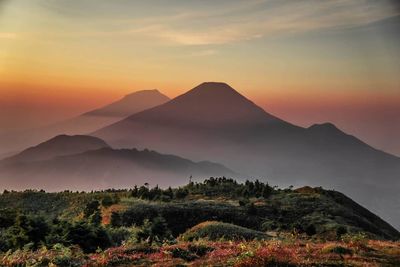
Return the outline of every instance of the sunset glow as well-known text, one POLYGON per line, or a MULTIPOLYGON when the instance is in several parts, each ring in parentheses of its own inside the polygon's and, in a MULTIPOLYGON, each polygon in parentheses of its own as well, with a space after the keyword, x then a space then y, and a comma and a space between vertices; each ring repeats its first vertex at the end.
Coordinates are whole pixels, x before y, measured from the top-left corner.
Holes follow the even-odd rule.
POLYGON ((167 5, 164 1, 79 1, 18 0, 0 2, 0 97, 2 130, 19 128, 40 122, 44 124, 75 115, 108 103, 134 91, 157 88, 170 97, 176 96, 204 81, 225 81, 268 111, 305 127, 316 122, 329 121, 382 149, 400 155, 400 143, 392 137, 399 135, 400 78, 399 20, 399 8, 394 1, 372 1, 368 0, 346 1, 169 1, 167 5))

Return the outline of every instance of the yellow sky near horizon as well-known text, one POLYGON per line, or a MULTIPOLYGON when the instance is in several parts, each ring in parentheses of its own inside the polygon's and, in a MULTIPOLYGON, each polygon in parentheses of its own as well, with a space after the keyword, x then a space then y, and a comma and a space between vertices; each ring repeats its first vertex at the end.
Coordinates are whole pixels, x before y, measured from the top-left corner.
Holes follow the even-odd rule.
MULTIPOLYGON (((0 119, 1 129, 29 128, 40 123, 44 124, 75 115, 108 103, 136 90, 157 88, 170 97, 176 96, 205 81, 224 81, 267 110, 295 123, 305 126, 315 122, 330 121, 380 147, 400 154, 400 143, 395 140, 388 142, 394 136, 389 130, 400 123, 395 106, 400 106, 400 35, 398 31, 400 24, 399 4, 390 0, 293 1, 255 0, 187 1, 175 0, 168 1, 152 0, 147 1, 105 0, 92 1, 4 0, 0 2, 0 119), (374 127, 384 127, 379 132, 374 127), (352 113, 346 117, 343 111, 352 113)), ((400 133, 396 127, 394 133, 400 133)))

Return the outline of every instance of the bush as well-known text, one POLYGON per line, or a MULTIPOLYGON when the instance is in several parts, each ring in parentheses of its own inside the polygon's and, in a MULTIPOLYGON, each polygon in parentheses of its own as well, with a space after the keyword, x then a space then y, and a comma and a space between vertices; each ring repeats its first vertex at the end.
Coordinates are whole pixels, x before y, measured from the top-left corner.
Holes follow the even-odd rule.
POLYGON ((351 255, 353 253, 351 249, 342 246, 336 245, 326 245, 322 250, 322 252, 327 253, 333 253, 341 255, 351 255))
POLYGON ((122 226, 122 219, 120 213, 114 211, 111 213, 110 224, 113 227, 118 227, 122 226))
POLYGON ((101 202, 101 205, 104 207, 108 207, 114 204, 114 202, 111 196, 110 195, 106 195, 106 197, 105 195, 101 202))
POLYGON ((315 235, 317 233, 316 228, 313 224, 308 225, 304 230, 305 232, 308 236, 312 236, 315 235))
POLYGON ((198 245, 190 244, 186 247, 188 248, 174 247, 169 250, 174 258, 180 258, 186 261, 192 261, 205 255, 209 252, 215 250, 211 247, 210 247, 203 245, 198 245))
POLYGON ((77 222, 71 226, 67 233, 66 237, 72 244, 76 244, 80 246, 85 253, 90 253, 95 252, 99 248, 104 249, 112 246, 110 238, 108 234, 103 227, 90 225, 84 222, 77 222))
POLYGON ((197 225, 193 227, 180 236, 179 239, 186 241, 190 241, 197 240, 203 238, 214 241, 219 239, 232 240, 245 240, 262 239, 266 239, 268 236, 262 232, 257 231, 235 225, 231 224, 214 221, 208 221, 197 225))
POLYGON ((46 237, 50 231, 50 227, 44 218, 39 216, 32 216, 20 215, 16 218, 16 222, 14 226, 8 228, 6 235, 8 240, 7 245, 11 248, 15 249, 25 247, 28 243, 34 249, 38 248, 41 243, 45 241, 46 237))
POLYGON ((123 242, 128 240, 132 237, 133 233, 132 229, 124 227, 121 227, 117 228, 111 228, 107 229, 107 231, 110 237, 113 246, 118 246, 122 245, 123 242))
POLYGON ((170 250, 172 257, 176 258, 180 258, 186 261, 192 261, 198 258, 198 256, 191 252, 185 249, 179 247, 175 247, 170 250))
POLYGON ((84 216, 85 218, 89 218, 91 215, 97 211, 99 211, 100 204, 99 201, 95 200, 86 204, 86 206, 84 210, 84 216))
POLYGON ((257 214, 257 210, 254 204, 255 203, 250 203, 246 205, 246 213, 251 216, 256 216, 257 214))
POLYGON ((182 199, 186 197, 189 193, 188 190, 182 188, 178 188, 175 192, 175 198, 178 199, 182 199))
POLYGON ((164 218, 160 217, 156 217, 150 222, 149 220, 145 220, 141 230, 137 232, 136 237, 139 242, 144 241, 148 242, 150 245, 154 242, 161 243, 172 238, 171 232, 169 230, 167 226, 167 224, 164 218))
POLYGON ((338 238, 339 238, 345 234, 347 233, 347 228, 343 226, 339 226, 336 230, 336 234, 338 238))

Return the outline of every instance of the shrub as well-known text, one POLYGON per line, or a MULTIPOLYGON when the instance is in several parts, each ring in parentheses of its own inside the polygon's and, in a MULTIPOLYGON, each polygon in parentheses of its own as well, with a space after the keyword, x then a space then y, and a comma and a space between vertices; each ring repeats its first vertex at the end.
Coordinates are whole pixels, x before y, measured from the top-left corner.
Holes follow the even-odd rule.
POLYGON ((305 229, 304 228, 305 233, 309 236, 315 235, 317 233, 316 228, 313 224, 308 225, 305 229))
POLYGON ((351 249, 338 245, 332 244, 334 245, 329 245, 325 246, 322 250, 322 252, 327 253, 333 253, 341 255, 351 255, 353 253, 351 249))
POLYGON ((347 233, 347 228, 343 226, 339 226, 336 230, 336 234, 339 239, 342 235, 343 235, 347 233))
POLYGON ((186 261, 192 261, 198 258, 198 256, 187 250, 179 247, 175 247, 170 250, 172 257, 176 258, 180 258, 186 261))
POLYGON ((97 211, 99 211, 100 204, 99 201, 95 200, 86 204, 86 206, 84 210, 84 216, 85 218, 89 218, 91 215, 97 211))
POLYGON ((266 239, 267 235, 262 232, 257 231, 235 225, 231 224, 214 221, 208 221, 197 225, 193 227, 180 236, 179 238, 185 241, 190 241, 197 240, 201 238, 205 238, 211 240, 218 240, 222 238, 228 240, 241 240, 266 239))
POLYGON ((277 229, 278 227, 278 223, 272 220, 267 220, 263 222, 262 225, 261 229, 264 231, 272 231, 277 229))
POLYGON ((179 199, 183 199, 184 198, 189 194, 188 190, 182 188, 178 188, 175 192, 175 198, 179 199))
POLYGON ((177 247, 173 247, 169 250, 174 258, 180 258, 186 261, 192 261, 205 255, 209 252, 215 250, 211 247, 210 247, 203 245, 198 245, 190 244, 186 247, 188 248, 177 247))
POLYGON ((108 234, 103 227, 95 226, 88 224, 84 222, 77 222, 71 226, 68 230, 66 235, 66 239, 69 240, 72 244, 76 244, 80 246, 85 253, 89 253, 94 252, 99 248, 103 249, 107 248, 111 246, 111 242, 110 238, 108 234))
POLYGON ((246 206, 246 213, 251 216, 253 216, 257 215, 257 210, 254 204, 255 203, 251 203, 247 205, 246 206))
POLYGON ((139 242, 144 241, 148 242, 150 245, 154 242, 162 243, 163 242, 172 238, 171 232, 169 230, 166 223, 165 219, 161 217, 155 217, 152 222, 146 219, 143 225, 141 230, 137 232, 136 237, 139 242))
POLYGON ((110 237, 113 246, 120 246, 123 242, 128 240, 132 237, 133 233, 133 231, 129 228, 124 227, 121 227, 117 228, 111 228, 107 229, 107 231, 110 237))
POLYGON ((113 227, 118 227, 122 226, 122 219, 120 213, 114 211, 111 213, 110 224, 113 227))
POLYGON ((113 203, 114 205, 114 202, 111 196, 109 195, 105 195, 101 202, 101 205, 104 207, 108 207, 112 205, 113 203))

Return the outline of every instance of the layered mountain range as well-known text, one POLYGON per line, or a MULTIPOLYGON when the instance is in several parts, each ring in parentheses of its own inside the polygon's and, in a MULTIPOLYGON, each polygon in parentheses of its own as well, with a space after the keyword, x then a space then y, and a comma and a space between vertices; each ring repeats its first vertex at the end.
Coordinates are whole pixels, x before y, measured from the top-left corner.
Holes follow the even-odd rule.
POLYGON ((169 98, 155 89, 151 90, 144 90, 135 92, 125 96, 121 99, 108 105, 99 108, 69 119, 45 126, 23 131, 4 133, 0 134, 0 155, 8 156, 13 152, 22 150, 29 146, 35 145, 57 135, 66 134, 85 134, 118 121, 133 114, 169 101, 169 98))
MULTIPOLYGON (((96 128, 92 127, 85 132, 96 138, 99 147, 92 148, 82 145, 82 151, 74 151, 57 155, 47 152, 37 152, 34 148, 1 162, 0 175, 3 184, 11 184, 15 181, 30 181, 25 185, 35 185, 41 187, 40 181, 29 177, 54 177, 54 186, 60 185, 57 189, 72 183, 78 187, 90 188, 92 182, 99 186, 122 187, 132 184, 144 182, 157 183, 161 185, 178 185, 184 183, 190 175, 226 175, 238 178, 261 179, 274 185, 287 186, 291 185, 298 186, 306 185, 319 186, 342 191, 397 226, 400 226, 400 202, 397 197, 400 186, 400 159, 370 146, 353 136, 346 134, 331 123, 320 124, 305 128, 294 125, 266 112, 225 83, 207 82, 169 101, 161 97, 151 105, 142 106, 134 111, 133 103, 124 105, 111 105, 100 110, 84 113, 83 118, 110 115, 113 119, 96 128), (27 158, 37 158, 33 161, 21 160, 27 158), (204 159, 217 163, 203 163, 204 159), (151 164, 138 158, 147 158, 151 164)), ((68 134, 82 134, 71 128, 68 134)))
POLYGON ((161 154, 151 150, 123 149, 113 149, 101 139, 95 137, 80 135, 74 136, 60 135, 38 145, 27 149, 13 156, 0 161, 0 177, 2 185, 6 188, 19 190, 32 189, 43 189, 52 191, 73 190, 83 190, 87 191, 114 188, 132 188, 135 184, 142 185, 146 183, 157 184, 163 187, 167 187, 171 184, 181 184, 188 181, 191 177, 204 178, 211 176, 231 176, 236 174, 222 165, 206 161, 196 162, 173 155, 161 154))
POLYGON ((298 186, 308 184, 340 190, 350 195, 363 204, 394 222, 400 220, 399 201, 396 196, 400 183, 400 158, 375 149, 356 138, 345 133, 330 123, 315 125, 308 128, 298 127, 269 114, 226 84, 210 82, 204 83, 164 104, 132 115, 118 122, 94 132, 93 135, 103 139, 113 146, 122 147, 131 146, 154 149, 158 151, 180 155, 196 160, 205 158, 222 164, 250 177, 259 177, 273 184, 298 186))

